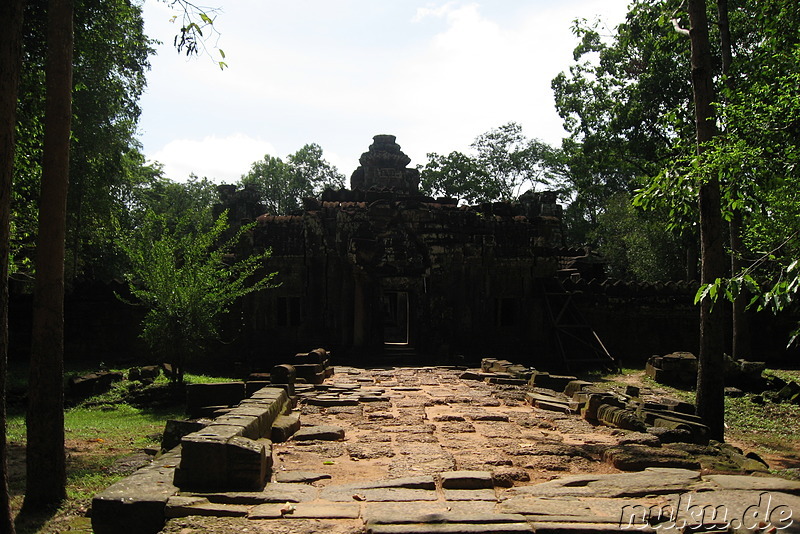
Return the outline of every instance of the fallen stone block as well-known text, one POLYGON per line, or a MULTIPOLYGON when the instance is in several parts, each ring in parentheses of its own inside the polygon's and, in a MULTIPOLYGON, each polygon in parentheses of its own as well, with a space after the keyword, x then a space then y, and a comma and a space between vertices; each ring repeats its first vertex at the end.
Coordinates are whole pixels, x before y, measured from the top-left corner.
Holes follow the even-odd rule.
POLYGON ((180 444, 180 440, 186 435, 201 430, 213 421, 209 419, 191 420, 177 420, 171 419, 166 421, 164 430, 162 435, 161 448, 165 451, 171 450, 180 444))
POLYGON ((317 425, 319 426, 302 427, 293 435, 293 440, 298 441, 316 440, 333 441, 343 440, 345 436, 345 432, 343 428, 333 425, 317 425))
POLYGON ((563 392, 568 384, 572 381, 578 378, 574 376, 566 376, 554 375, 544 372, 533 372, 528 383, 532 386, 549 389, 559 392, 563 392))
POLYGON ((527 380, 523 379, 515 378, 511 378, 495 376, 485 377, 484 381, 491 384, 508 385, 512 385, 523 386, 528 384, 527 380))
POLYGON ((489 372, 494 363, 498 361, 497 359, 493 358, 483 358, 481 361, 481 370, 484 372, 489 372))
POLYGON ((210 502, 224 504, 256 505, 267 503, 287 503, 308 502, 316 500, 320 490, 307 484, 297 483, 287 483, 269 482, 261 491, 215 492, 204 492, 200 496, 207 498, 210 502))
POLYGON ((634 411, 609 404, 602 404, 597 409, 597 420, 605 425, 640 432, 645 432, 647 428, 646 423, 637 417, 634 411))
POLYGON ((292 412, 291 414, 278 416, 273 423, 271 429, 271 441, 278 443, 286 441, 301 427, 300 414, 299 412, 292 412))
POLYGON ((595 385, 591 382, 580 380, 573 380, 568 382, 563 391, 566 396, 572 398, 577 393, 587 387, 595 385))
POLYGON ((115 483, 96 495, 92 501, 92 529, 97 534, 154 534, 162 530, 165 522, 165 511, 168 500, 180 490, 172 484, 175 468, 180 459, 180 450, 176 449, 166 453, 150 465, 115 483))
POLYGON ((642 471, 647 468, 657 467, 689 469, 700 469, 700 462, 688 453, 679 450, 631 444, 607 449, 603 453, 603 460, 619 470, 626 471, 642 471))
MULTIPOLYGON (((175 484, 183 490, 251 491, 263 488, 269 475, 270 462, 268 462, 265 444, 238 435, 228 436, 229 429, 220 429, 219 433, 207 432, 212 425, 202 431, 185 436, 182 440, 182 456, 179 469, 175 472, 175 484)), ((269 458, 271 462, 271 449, 269 458)))
POLYGON ((168 500, 164 515, 168 518, 176 518, 194 516, 233 517, 244 517, 248 515, 249 507, 242 505, 231 505, 211 503, 206 499, 201 497, 191 497, 173 496, 168 500))
POLYGON ((487 471, 454 471, 450 472, 444 472, 440 474, 442 487, 446 489, 480 489, 493 488, 493 481, 491 473, 487 471))
POLYGON ((104 393, 109 390, 114 383, 124 379, 124 375, 120 372, 100 371, 98 372, 70 378, 67 384, 67 392, 68 396, 78 398, 84 398, 104 393))
POLYGON ((310 364, 300 364, 294 365, 297 378, 305 381, 310 384, 323 384, 325 377, 325 367, 321 364, 312 363, 310 364))

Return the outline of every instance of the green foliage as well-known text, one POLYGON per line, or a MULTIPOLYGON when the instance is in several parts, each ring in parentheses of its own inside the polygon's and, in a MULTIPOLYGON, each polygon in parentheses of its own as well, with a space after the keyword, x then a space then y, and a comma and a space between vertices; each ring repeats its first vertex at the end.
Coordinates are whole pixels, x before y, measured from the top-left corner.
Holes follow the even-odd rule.
POLYGON ((656 175, 666 163, 680 153, 681 145, 693 135, 693 121, 690 113, 691 89, 687 75, 689 43, 664 23, 664 15, 676 9, 671 2, 653 2, 637 0, 630 5, 626 20, 609 36, 599 22, 576 21, 573 30, 579 42, 574 52, 575 62, 566 73, 559 74, 552 82, 557 109, 570 136, 562 142, 562 167, 572 200, 566 214, 570 241, 587 242, 608 199, 618 193, 633 193, 649 176, 656 175))
POLYGON ((239 186, 248 187, 256 191, 267 212, 280 215, 287 214, 300 208, 302 199, 317 195, 327 188, 344 188, 344 176, 332 165, 323 158, 322 149, 318 144, 307 144, 295 153, 287 156, 286 160, 268 155, 261 160, 253 163, 249 172, 240 179, 239 186))
POLYGON ((227 213, 221 214, 209 228, 202 227, 193 213, 185 213, 173 222, 163 214, 146 211, 142 225, 126 235, 121 242, 122 249, 127 253, 131 267, 129 283, 133 296, 149 309, 144 319, 142 337, 153 350, 162 354, 176 368, 175 379, 181 382, 185 364, 192 356, 202 350, 208 342, 218 336, 218 320, 238 298, 250 293, 271 287, 272 274, 263 273, 263 263, 270 253, 253 254, 234 261, 229 254, 253 226, 244 226, 231 237, 223 240, 228 229, 227 213))
POLYGON ((598 218, 597 225, 589 235, 603 257, 608 263, 608 275, 615 278, 651 282, 677 279, 681 277, 681 259, 678 254, 680 244, 677 237, 668 230, 669 224, 661 214, 639 210, 634 207, 628 194, 618 193, 606 201, 598 218))
POLYGON ((520 125, 512 122, 479 135, 470 146, 475 154, 471 155, 455 151, 447 155, 428 153, 428 163, 421 169, 421 190, 427 194, 453 197, 472 203, 515 200, 527 188, 534 188, 543 184, 551 186, 557 185, 556 176, 554 172, 556 155, 552 148, 537 140, 529 140, 524 136, 520 125))
MULTIPOLYGON (((75 47, 73 77, 73 109, 69 196, 68 200, 67 277, 69 281, 84 275, 92 276, 114 258, 112 227, 113 216, 124 208, 120 199, 120 192, 130 186, 135 175, 130 172, 131 152, 137 152, 136 125, 140 112, 138 101, 145 87, 145 78, 152 42, 144 35, 141 7, 127 0, 77 0, 75 7, 75 47)), ((32 277, 33 264, 31 260, 36 237, 43 137, 46 0, 31 0, 26 5, 23 41, 23 64, 18 111, 12 205, 11 272, 18 280, 32 277)))
MULTIPOLYGON (((718 278, 712 283, 702 285, 698 290, 694 300, 696 304, 707 298, 714 302, 724 299, 733 302, 740 294, 745 293, 751 296, 749 307, 761 311, 767 310, 775 314, 790 309, 796 309, 800 295, 800 260, 794 260, 787 266, 781 267, 777 275, 758 281, 753 275, 763 263, 775 260, 766 255, 736 276, 729 278, 718 278)), ((800 339, 800 324, 791 332, 787 347, 791 345, 800 339)))
MULTIPOLYGON (((749 294, 752 308, 777 312, 788 309, 796 309, 800 290, 798 258, 800 247, 800 168, 797 163, 800 158, 800 74, 797 69, 800 59, 800 35, 788 29, 800 23, 800 6, 791 0, 773 0, 769 2, 746 2, 736 13, 740 25, 737 48, 732 71, 721 91, 723 97, 718 112, 723 129, 697 164, 700 173, 719 177, 726 196, 726 211, 738 210, 744 219, 743 241, 751 257, 743 257, 745 267, 739 272, 701 287, 695 299, 733 299, 743 291, 749 294)), ((791 335, 790 344, 798 339, 800 328, 800 324, 791 335)))
MULTIPOLYGON (((197 55, 204 53, 208 54, 207 41, 213 36, 220 36, 215 24, 216 16, 221 10, 218 8, 202 7, 184 0, 159 0, 180 11, 170 19, 173 23, 181 19, 179 32, 174 36, 173 44, 179 53, 184 53, 188 56, 197 55)), ((224 51, 217 47, 218 52, 221 59, 215 62, 223 70, 228 66, 225 60, 226 56, 224 51)))

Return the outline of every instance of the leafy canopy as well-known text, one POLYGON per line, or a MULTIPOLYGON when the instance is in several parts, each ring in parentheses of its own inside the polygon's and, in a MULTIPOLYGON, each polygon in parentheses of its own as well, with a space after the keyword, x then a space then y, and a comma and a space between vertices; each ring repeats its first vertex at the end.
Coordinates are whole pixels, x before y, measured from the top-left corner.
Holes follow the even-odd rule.
POLYGON ((302 199, 317 195, 327 188, 343 188, 345 178, 336 167, 324 159, 322 149, 318 144, 307 144, 295 153, 287 156, 286 161, 266 154, 262 160, 253 163, 248 173, 242 176, 238 185, 255 190, 268 213, 279 215, 287 214, 300 208, 302 199))
POLYGON ((230 253, 253 226, 243 226, 229 238, 224 237, 228 229, 227 212, 223 213, 207 228, 197 225, 197 217, 190 212, 171 222, 166 215, 148 210, 141 226, 125 235, 120 244, 130 260, 129 286, 134 297, 149 309, 143 320, 142 337, 151 349, 164 355, 173 365, 176 371, 175 378, 181 380, 186 362, 219 335, 219 319, 236 300, 252 292, 272 287, 273 273, 264 273, 264 260, 270 256, 269 251, 237 258, 230 253))
POLYGON ((534 189, 538 185, 555 185, 556 181, 553 172, 554 151, 547 145, 537 140, 526 138, 519 124, 511 122, 480 135, 472 142, 473 155, 454 151, 447 155, 428 153, 428 163, 421 169, 421 190, 427 194, 449 196, 473 203, 514 200, 527 189, 534 189))

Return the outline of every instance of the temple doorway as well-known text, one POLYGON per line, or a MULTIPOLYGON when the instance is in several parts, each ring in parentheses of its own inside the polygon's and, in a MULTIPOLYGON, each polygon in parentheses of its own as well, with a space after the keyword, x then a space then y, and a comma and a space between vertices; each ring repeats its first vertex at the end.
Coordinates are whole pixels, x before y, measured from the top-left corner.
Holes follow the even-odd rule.
POLYGON ((383 316, 383 338, 385 344, 400 345, 407 345, 409 342, 409 299, 408 292, 394 291, 385 291, 381 297, 381 305, 383 316))

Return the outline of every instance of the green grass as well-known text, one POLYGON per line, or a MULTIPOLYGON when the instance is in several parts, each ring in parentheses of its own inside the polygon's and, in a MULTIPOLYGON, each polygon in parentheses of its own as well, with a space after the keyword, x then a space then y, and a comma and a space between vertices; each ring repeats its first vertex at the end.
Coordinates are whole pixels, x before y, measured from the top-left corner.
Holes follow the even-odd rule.
MULTIPOLYGON (((725 397, 725 405, 726 441, 731 441, 762 456, 773 455, 781 460, 787 468, 773 470, 773 474, 790 478, 797 478, 800 465, 800 407, 789 403, 753 402, 757 395, 747 394, 742 397, 725 397)), ((668 395, 691 403, 695 403, 695 392, 668 386, 658 383, 643 374, 640 380, 642 386, 663 391, 668 395)), ((787 370, 767 369, 763 374, 775 376, 787 381, 791 380, 800 382, 800 370, 787 370)), ((616 374, 604 377, 604 383, 617 386, 625 386, 624 377, 616 374)), ((641 373, 642 369, 624 369, 622 375, 641 373)))
POLYGON ((788 403, 775 403, 767 402, 763 405, 752 402, 754 395, 749 394, 739 398, 725 397, 725 416, 729 434, 733 437, 750 441, 768 449, 772 452, 781 452, 789 450, 797 451, 797 444, 800 439, 800 406, 793 405, 788 403))
MULTIPOLYGON (((185 417, 185 389, 171 384, 163 374, 151 384, 125 381, 114 384, 108 392, 75 403, 64 411, 67 461, 67 499, 54 515, 19 524, 18 534, 46 534, 71 530, 87 531, 88 519, 82 516, 94 495, 127 475, 125 467, 120 468, 120 460, 144 449, 158 449, 166 420, 185 417)), ((16 510, 21 506, 25 484, 23 455, 26 439, 24 406, 19 403, 8 406, 7 432, 10 449, 10 486, 12 497, 12 508, 16 510)), ((10 367, 9 386, 24 388, 27 371, 23 365, 17 364, 10 367)), ((202 383, 228 381, 233 379, 203 375, 186 374, 185 383, 202 383)), ((83 365, 73 365, 66 376, 85 374, 96 370, 83 365)))
POLYGON ((764 372, 765 375, 777 377, 785 381, 791 381, 800 382, 800 370, 786 370, 770 369, 766 369, 764 372))

